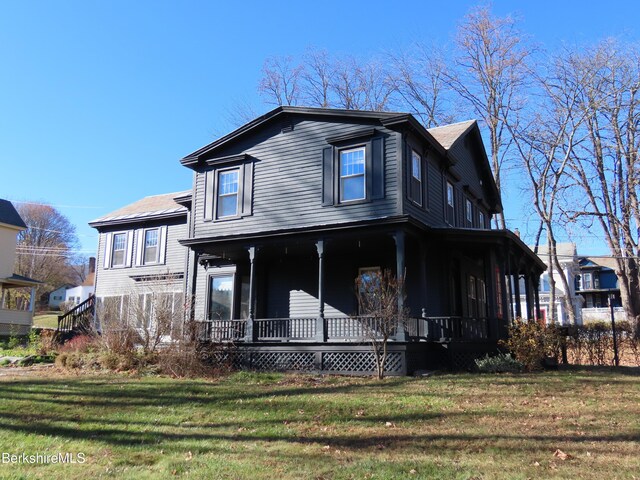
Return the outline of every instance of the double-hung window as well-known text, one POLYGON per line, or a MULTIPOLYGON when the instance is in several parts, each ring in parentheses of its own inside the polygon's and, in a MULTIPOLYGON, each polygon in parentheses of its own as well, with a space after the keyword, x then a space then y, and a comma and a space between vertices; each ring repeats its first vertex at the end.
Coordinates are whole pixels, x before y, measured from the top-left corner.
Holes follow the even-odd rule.
POLYGON ((159 231, 158 227, 153 229, 149 229, 144 232, 144 249, 143 260, 145 265, 149 264, 158 263, 159 243, 159 231))
POLYGON ((485 216, 483 212, 479 210, 478 215, 478 227, 482 229, 486 228, 485 223, 485 216))
POLYGON ((410 193, 410 199, 419 205, 423 205, 422 194, 423 189, 422 184, 422 158, 415 150, 411 150, 411 164, 410 193))
POLYGON ((340 163, 339 167, 340 175, 340 201, 345 202, 357 200, 361 200, 366 198, 365 157, 365 146, 352 149, 340 151, 340 163))
POLYGON ((446 183, 446 205, 445 209, 446 221, 451 225, 455 225, 455 195, 454 188, 453 184, 448 181, 446 183))
POLYGON ((232 170, 224 170, 218 172, 217 206, 216 218, 232 217, 237 216, 238 212, 239 173, 239 169, 234 169, 232 170))
POLYGON ((112 245, 111 260, 111 266, 116 267, 125 266, 125 256, 127 244, 127 233, 117 233, 113 235, 112 245))
POLYGON ((473 208, 472 203, 469 199, 465 199, 465 215, 467 223, 469 227, 473 225, 473 208))

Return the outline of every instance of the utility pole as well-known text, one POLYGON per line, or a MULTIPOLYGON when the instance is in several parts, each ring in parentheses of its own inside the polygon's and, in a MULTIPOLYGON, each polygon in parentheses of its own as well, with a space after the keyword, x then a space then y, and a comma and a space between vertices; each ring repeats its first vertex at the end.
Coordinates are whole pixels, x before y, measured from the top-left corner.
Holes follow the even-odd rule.
POLYGON ((612 293, 609 293, 609 301, 610 311, 612 330, 613 339, 614 357, 614 363, 616 367, 619 366, 619 361, 617 341, 617 337, 615 323, 614 307, 613 303, 616 296, 612 293))

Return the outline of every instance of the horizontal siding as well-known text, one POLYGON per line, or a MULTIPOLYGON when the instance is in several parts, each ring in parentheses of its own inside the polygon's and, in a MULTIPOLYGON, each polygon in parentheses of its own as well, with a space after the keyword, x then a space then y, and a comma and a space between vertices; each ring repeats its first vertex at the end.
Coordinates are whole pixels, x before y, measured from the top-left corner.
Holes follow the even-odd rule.
POLYGON ((396 153, 395 134, 381 127, 376 127, 379 132, 385 136, 385 198, 371 202, 339 206, 322 206, 322 149, 327 146, 326 137, 345 134, 363 129, 364 125, 355 123, 338 123, 303 119, 295 123, 293 132, 281 133, 279 124, 269 127, 247 141, 239 143, 219 155, 245 153, 255 159, 253 178, 253 206, 251 215, 240 219, 218 222, 204 222, 205 190, 204 172, 199 172, 196 176, 194 209, 195 237, 219 236, 339 223, 397 215, 397 208, 396 153))
MULTIPOLYGON (((443 175, 440 167, 441 161, 435 152, 430 151, 427 157, 426 180, 426 186, 424 206, 420 206, 408 199, 408 195, 405 195, 404 208, 404 212, 430 226, 445 226, 444 209, 444 202, 443 175)), ((405 178, 405 183, 404 192, 408 191, 405 178)), ((407 170, 411 165, 406 165, 407 170)))
MULTIPOLYGON (((141 266, 135 266, 137 238, 141 233, 143 228, 155 227, 162 224, 137 224, 130 226, 119 226, 102 231, 99 235, 96 270, 96 297, 128 294, 134 292, 136 283, 129 277, 136 275, 183 274, 184 272, 187 249, 177 242, 187 237, 186 217, 179 224, 174 220, 168 224, 165 262, 157 265, 141 266), (128 268, 104 269, 105 244, 107 232, 133 231, 132 266, 128 268)), ((171 282, 177 284, 180 290, 183 290, 182 280, 171 282)))

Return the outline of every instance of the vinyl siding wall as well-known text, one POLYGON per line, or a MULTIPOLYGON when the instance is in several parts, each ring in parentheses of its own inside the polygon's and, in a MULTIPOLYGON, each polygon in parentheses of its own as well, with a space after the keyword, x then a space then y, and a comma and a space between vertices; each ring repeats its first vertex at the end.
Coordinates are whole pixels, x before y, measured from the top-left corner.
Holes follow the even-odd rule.
MULTIPOLYGON (((170 273, 184 274, 186 248, 179 244, 177 240, 187 238, 186 215, 180 219, 172 219, 164 223, 139 223, 128 225, 120 225, 108 228, 102 227, 99 237, 96 274, 96 290, 95 295, 99 297, 120 295, 132 293, 135 283, 130 277, 134 275, 160 275, 170 273), (140 266, 135 266, 136 250, 139 236, 143 234, 144 228, 167 225, 166 250, 163 264, 162 257, 160 264, 140 266), (124 231, 132 232, 131 267, 125 268, 104 268, 104 262, 107 233, 112 232, 121 232, 124 231)), ((170 282, 175 284, 182 290, 182 280, 170 282)))
POLYGON ((211 195, 205 193, 205 170, 199 171, 195 178, 194 217, 194 237, 223 237, 227 235, 262 232, 292 228, 332 224, 398 215, 397 199, 398 185, 396 177, 396 134, 372 123, 343 123, 296 118, 293 124, 293 130, 285 133, 281 132, 282 125, 277 123, 221 152, 217 152, 216 157, 246 153, 253 159, 253 203, 251 215, 237 219, 222 221, 204 221, 205 201, 210 201, 211 195), (369 202, 338 206, 322 206, 322 164, 323 148, 328 147, 327 137, 347 134, 359 131, 374 125, 380 136, 384 137, 385 166, 385 198, 369 202))

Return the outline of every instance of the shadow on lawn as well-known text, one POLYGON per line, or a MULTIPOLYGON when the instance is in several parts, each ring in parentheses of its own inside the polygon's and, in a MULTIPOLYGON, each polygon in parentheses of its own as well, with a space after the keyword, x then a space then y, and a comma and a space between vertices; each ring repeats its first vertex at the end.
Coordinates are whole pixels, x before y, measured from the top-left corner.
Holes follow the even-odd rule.
MULTIPOLYGON (((215 442, 285 442, 293 444, 316 444, 355 450, 373 448, 439 448, 457 450, 500 444, 502 450, 521 450, 525 441, 547 446, 570 442, 580 444, 614 442, 636 442, 640 440, 638 432, 613 431, 609 434, 568 434, 509 431, 482 431, 477 418, 487 412, 472 408, 462 411, 404 412, 400 410, 355 416, 355 411, 362 405, 375 408, 370 402, 379 401, 368 397, 369 393, 393 392, 396 388, 419 380, 405 379, 390 379, 384 383, 362 382, 338 384, 302 382, 298 385, 287 383, 247 384, 241 394, 237 383, 213 383, 159 379, 143 379, 136 383, 130 380, 62 379, 27 379, 1 383, 3 400, 11 409, 0 406, 0 430, 29 435, 41 435, 127 447, 155 445, 167 450, 211 451, 217 448, 215 442), (325 395, 341 395, 334 405, 325 395), (185 411, 175 410, 175 406, 185 406, 185 411), (451 422, 443 428, 439 427, 440 422, 451 422), (480 433, 468 432, 472 428, 480 429, 480 433), (300 414, 300 408, 309 408, 307 412, 300 414)), ((421 391, 408 393, 427 399, 435 393, 421 391)), ((520 413, 506 411, 500 416, 511 415, 518 421, 520 413)), ((539 376, 539 384, 543 387, 545 377, 539 376)), ((629 379, 629 384, 637 385, 637 381, 629 379)))

